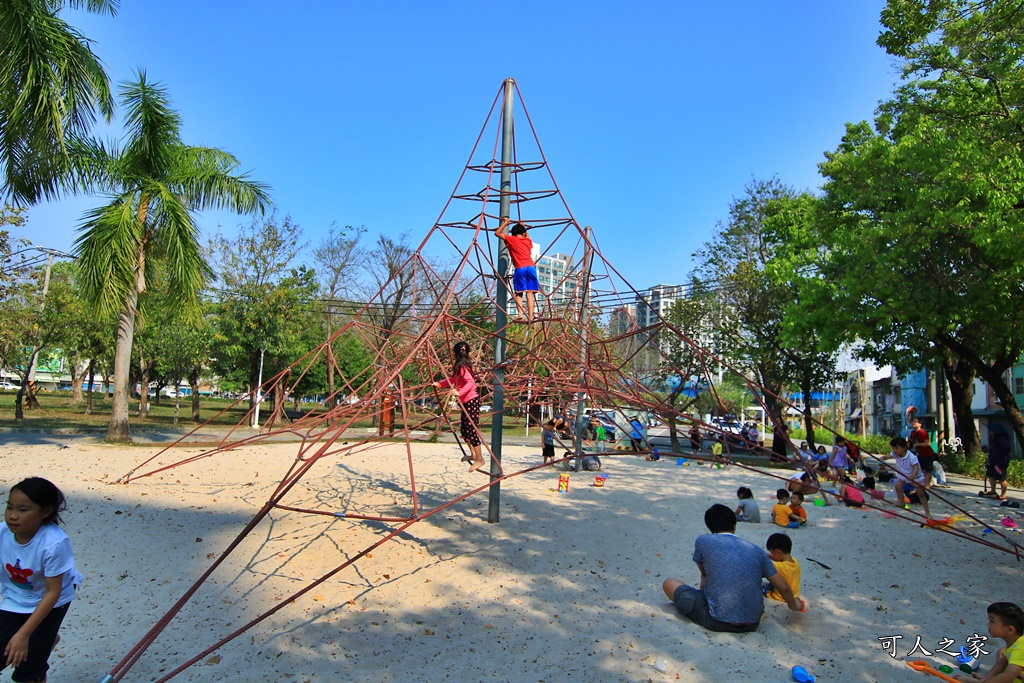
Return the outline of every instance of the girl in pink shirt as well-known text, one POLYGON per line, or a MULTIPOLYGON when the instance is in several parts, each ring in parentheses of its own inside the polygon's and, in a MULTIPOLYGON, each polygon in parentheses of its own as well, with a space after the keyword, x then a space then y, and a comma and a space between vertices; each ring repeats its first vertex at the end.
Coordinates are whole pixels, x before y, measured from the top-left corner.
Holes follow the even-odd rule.
POLYGON ((455 343, 453 350, 454 362, 451 377, 440 382, 434 382, 435 387, 442 389, 454 386, 457 391, 461 408, 460 435, 470 448, 472 456, 466 456, 462 459, 471 461, 469 472, 478 471, 485 463, 481 453, 481 441, 479 430, 480 401, 476 389, 476 383, 469 355, 469 345, 463 341, 455 343))

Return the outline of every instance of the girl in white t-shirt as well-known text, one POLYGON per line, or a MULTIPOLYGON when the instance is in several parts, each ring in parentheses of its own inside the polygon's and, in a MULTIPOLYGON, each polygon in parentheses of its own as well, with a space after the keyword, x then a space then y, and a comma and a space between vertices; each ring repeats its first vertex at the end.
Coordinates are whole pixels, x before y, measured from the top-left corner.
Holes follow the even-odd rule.
POLYGON ((61 522, 60 513, 67 506, 62 491, 46 479, 34 477, 22 481, 11 488, 5 512, 5 525, 0 527, 0 590, 2 597, 0 604, 0 645, 3 649, 3 664, 14 667, 14 681, 46 681, 49 654, 59 640, 58 631, 82 577, 76 570, 70 539, 57 525, 61 522))
POLYGON ((916 456, 908 450, 908 443, 904 437, 894 437, 890 443, 893 449, 889 456, 882 456, 881 460, 893 460, 896 477, 895 486, 898 506, 903 507, 906 502, 904 491, 904 487, 912 488, 924 509, 927 520, 932 520, 928 504, 928 498, 925 488, 925 477, 916 456))

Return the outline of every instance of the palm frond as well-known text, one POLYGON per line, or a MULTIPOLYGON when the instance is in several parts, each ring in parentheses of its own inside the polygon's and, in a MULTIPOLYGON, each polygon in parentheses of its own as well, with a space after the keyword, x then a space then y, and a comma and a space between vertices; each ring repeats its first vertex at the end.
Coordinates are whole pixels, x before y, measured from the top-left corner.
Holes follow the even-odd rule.
POLYGON ((116 192, 119 188, 119 151, 113 142, 109 148, 97 139, 74 136, 68 140, 69 168, 64 181, 68 184, 68 190, 73 192, 75 188, 88 188, 96 192, 116 192))
POLYGON ((195 209, 229 209, 243 214, 264 213, 272 204, 269 195, 269 186, 260 182, 250 180, 247 173, 233 174, 240 162, 230 153, 216 148, 192 146, 182 146, 178 151, 179 161, 175 166, 174 171, 168 178, 168 184, 178 190, 195 209))
POLYGON ((98 14, 107 13, 111 16, 116 16, 119 9, 119 0, 67 0, 67 5, 72 8, 77 9, 84 7, 87 11, 98 14))
POLYGON ((83 135, 94 122, 98 110, 109 120, 114 107, 107 77, 88 40, 57 16, 57 6, 41 0, 6 0, 0 3, 0 35, 5 36, 0 46, 0 151, 4 155, 0 162, 4 165, 5 193, 21 201, 35 201, 42 197, 52 197, 62 185, 52 177, 66 169, 65 136, 70 133, 83 135), (56 157, 42 167, 26 168, 26 164, 35 163, 46 155, 56 157))
POLYGON ((205 284, 212 276, 212 271, 204 257, 199 240, 200 230, 196 224, 189 209, 182 201, 182 197, 163 184, 153 183, 145 187, 151 198, 150 227, 154 249, 159 251, 171 297, 187 308, 197 306, 199 294, 205 284))
POLYGON ((177 149, 180 145, 180 116, 172 109, 164 85, 148 82, 145 71, 138 71, 137 80, 122 82, 120 90, 127 133, 123 159, 133 170, 133 175, 158 178, 166 175, 173 166, 177 149))
POLYGON ((137 286, 137 270, 144 237, 144 227, 138 220, 138 197, 132 192, 116 196, 107 205, 95 208, 87 213, 79 228, 80 235, 74 245, 80 271, 82 289, 85 297, 103 317, 110 317, 120 312, 127 303, 129 295, 137 286))

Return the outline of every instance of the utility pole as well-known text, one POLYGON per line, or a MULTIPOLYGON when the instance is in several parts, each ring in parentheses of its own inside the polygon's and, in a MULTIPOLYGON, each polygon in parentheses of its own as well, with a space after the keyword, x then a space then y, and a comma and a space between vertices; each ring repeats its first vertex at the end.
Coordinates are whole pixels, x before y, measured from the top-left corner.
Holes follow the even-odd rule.
MULTIPOLYGON (((27 366, 26 378, 16 397, 16 419, 23 419, 23 405, 26 395, 30 406, 38 406, 33 387, 35 380, 38 357, 42 347, 42 328, 37 325, 36 339, 31 352, 27 366)), ((45 267, 43 288, 39 308, 40 318, 45 310, 45 304, 49 286, 52 266, 55 257, 72 259, 74 257, 55 249, 33 246, 28 248, 47 255, 47 262, 45 267)))
POLYGON ((252 396, 252 391, 256 391, 255 398, 255 406, 253 411, 251 427, 258 430, 260 426, 259 422, 260 410, 262 399, 262 380, 264 361, 264 355, 265 351, 262 347, 260 350, 260 361, 257 384, 256 388, 250 390, 250 396, 252 396))

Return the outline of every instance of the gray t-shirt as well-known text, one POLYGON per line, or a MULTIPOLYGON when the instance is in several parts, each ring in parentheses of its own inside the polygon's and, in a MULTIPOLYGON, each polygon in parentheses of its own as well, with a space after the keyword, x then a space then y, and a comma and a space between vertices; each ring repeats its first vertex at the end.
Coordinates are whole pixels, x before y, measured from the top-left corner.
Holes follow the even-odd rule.
POLYGON ((703 566, 706 577, 704 590, 711 616, 720 621, 736 624, 758 623, 764 610, 762 580, 777 573, 774 565, 764 550, 750 542, 728 533, 700 535, 696 540, 693 560, 703 566))
POLYGON ((761 523, 760 514, 758 505, 754 499, 749 498, 747 499, 740 499, 739 506, 741 509, 740 513, 737 517, 738 521, 742 521, 756 523, 761 523))

